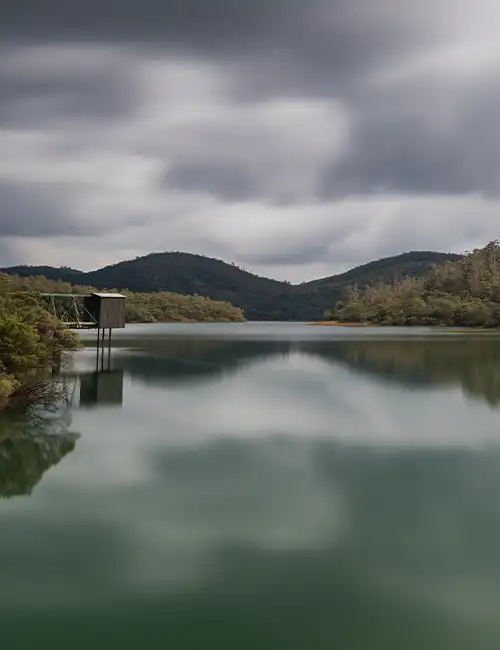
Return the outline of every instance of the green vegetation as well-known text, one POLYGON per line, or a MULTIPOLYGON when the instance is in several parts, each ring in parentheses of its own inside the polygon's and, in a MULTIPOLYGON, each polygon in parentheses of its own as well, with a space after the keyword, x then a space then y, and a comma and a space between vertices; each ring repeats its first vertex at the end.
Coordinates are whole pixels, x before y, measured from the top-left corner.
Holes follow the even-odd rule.
POLYGON ((127 322, 134 323, 173 322, 241 322, 245 320, 242 310, 227 302, 217 301, 201 296, 185 296, 168 292, 142 293, 134 293, 127 291, 123 292, 127 296, 126 315, 127 322))
MULTIPOLYGON (((207 297, 215 300, 229 302, 244 310, 246 318, 250 320, 287 320, 308 321, 321 319, 324 312, 342 298, 346 287, 356 284, 363 286, 379 281, 390 282, 406 277, 422 276, 436 264, 449 260, 460 260, 459 255, 423 251, 409 253, 372 262, 338 275, 296 285, 265 278, 248 272, 235 265, 203 256, 176 252, 156 253, 87 273, 68 268, 38 267, 21 266, 4 269, 8 273, 23 276, 40 276, 79 285, 91 285, 100 289, 128 290, 141 293, 164 292, 207 297)), ((197 303, 202 312, 210 305, 203 303, 197 303)), ((184 316, 183 311, 177 319, 182 320, 184 316)), ((172 314, 173 304, 167 308, 172 314)), ((191 303, 188 312, 195 306, 191 303)), ((148 299, 141 298, 142 303, 148 299)))
POLYGON ((386 325, 434 325, 494 328, 500 326, 500 244, 493 240, 484 248, 475 250, 457 261, 439 265, 422 278, 405 278, 391 284, 378 283, 361 290, 356 286, 350 287, 344 300, 337 303, 333 310, 325 314, 325 319, 346 322, 365 322, 386 325))
POLYGON ((0 414, 0 498, 7 498, 15 496, 30 494, 48 469, 60 462, 64 456, 74 450, 79 435, 68 431, 65 422, 62 427, 54 426, 55 421, 25 416, 12 419, 0 414))
POLYGON ((11 279, 0 275, 0 409, 8 406, 25 405, 48 397, 51 389, 45 380, 46 369, 54 358, 60 358, 66 352, 77 348, 78 340, 75 334, 65 328, 60 321, 44 309, 36 293, 18 293, 10 289, 11 279))
MULTIPOLYGON (((245 320, 242 310, 226 302, 212 300, 201 296, 184 296, 168 292, 136 293, 126 290, 121 292, 127 296, 126 311, 126 318, 128 323, 179 322, 241 322, 245 320)), ((74 285, 69 282, 62 282, 44 277, 16 276, 3 276, 11 291, 22 291, 85 294, 96 291, 96 287, 80 285, 74 285)))

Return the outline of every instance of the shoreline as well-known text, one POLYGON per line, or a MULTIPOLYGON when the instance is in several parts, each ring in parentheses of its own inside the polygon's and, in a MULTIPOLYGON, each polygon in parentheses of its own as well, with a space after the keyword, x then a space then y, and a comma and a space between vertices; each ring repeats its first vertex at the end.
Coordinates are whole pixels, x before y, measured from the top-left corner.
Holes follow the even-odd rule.
POLYGON ((318 321, 316 322, 308 323, 309 326, 319 326, 342 327, 374 327, 377 325, 370 323, 357 323, 353 322, 331 321, 318 321))
MULTIPOLYGON (((462 328, 455 326, 451 326, 435 325, 431 326, 427 325, 391 325, 388 327, 396 327, 399 329, 413 329, 416 327, 432 327, 436 329, 441 329, 447 333, 462 334, 490 333, 491 334, 495 333, 500 334, 500 327, 494 327, 487 328, 482 326, 462 328)), ((318 321, 316 322, 307 323, 308 326, 346 327, 384 327, 384 325, 373 323, 359 323, 336 321, 318 321)))

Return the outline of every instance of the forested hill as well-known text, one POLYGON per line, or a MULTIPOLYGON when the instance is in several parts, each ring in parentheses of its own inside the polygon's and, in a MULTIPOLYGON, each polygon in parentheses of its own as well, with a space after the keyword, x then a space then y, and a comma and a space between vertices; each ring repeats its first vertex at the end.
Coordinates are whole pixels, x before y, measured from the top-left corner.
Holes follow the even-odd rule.
POLYGON ((379 324, 384 325, 429 325, 494 328, 500 328, 500 243, 494 240, 482 249, 476 249, 456 261, 449 261, 435 267, 424 277, 407 278, 388 284, 377 284, 361 289, 353 286, 344 300, 337 302, 328 317, 336 321, 379 324))
POLYGON ((406 277, 417 277, 425 275, 431 267, 449 261, 457 261, 463 257, 459 254, 424 251, 413 251, 393 257, 388 257, 362 265, 341 274, 309 282, 306 286, 322 286, 340 283, 355 283, 359 285, 365 285, 372 284, 375 279, 382 282, 391 283, 406 277))
POLYGON ((416 251, 371 262, 342 274, 296 285, 259 276, 222 261, 194 254, 174 252, 156 253, 102 268, 88 273, 65 267, 57 268, 46 266, 19 266, 2 269, 6 273, 22 276, 42 275, 48 278, 81 285, 90 285, 103 289, 127 289, 138 292, 166 291, 181 294, 198 295, 229 302, 243 309, 248 320, 320 320, 325 311, 343 297, 346 287, 353 284, 364 286, 378 281, 391 282, 405 276, 422 276, 436 264, 459 259, 460 255, 421 251, 416 251))

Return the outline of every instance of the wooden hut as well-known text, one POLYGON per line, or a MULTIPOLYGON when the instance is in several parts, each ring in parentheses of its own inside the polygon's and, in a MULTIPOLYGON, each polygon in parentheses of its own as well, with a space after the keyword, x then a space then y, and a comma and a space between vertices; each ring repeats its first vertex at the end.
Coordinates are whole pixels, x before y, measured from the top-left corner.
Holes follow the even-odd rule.
POLYGON ((95 321, 98 329, 112 329, 125 327, 125 310, 126 296, 118 293, 93 293, 85 297, 84 302, 84 306, 87 311, 95 321))

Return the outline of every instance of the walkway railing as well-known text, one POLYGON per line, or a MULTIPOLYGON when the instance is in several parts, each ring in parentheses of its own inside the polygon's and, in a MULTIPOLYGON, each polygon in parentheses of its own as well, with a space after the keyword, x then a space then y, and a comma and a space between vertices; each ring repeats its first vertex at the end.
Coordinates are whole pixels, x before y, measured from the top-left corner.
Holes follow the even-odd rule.
POLYGON ((89 296, 85 294, 47 293, 40 293, 42 298, 48 311, 64 323, 69 329, 98 329, 98 323, 89 311, 85 308, 84 299, 89 296))

